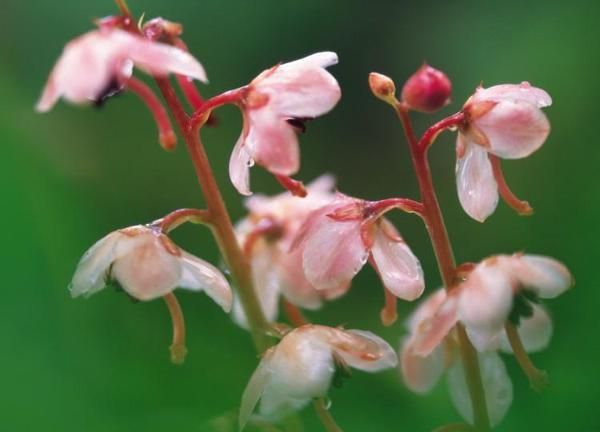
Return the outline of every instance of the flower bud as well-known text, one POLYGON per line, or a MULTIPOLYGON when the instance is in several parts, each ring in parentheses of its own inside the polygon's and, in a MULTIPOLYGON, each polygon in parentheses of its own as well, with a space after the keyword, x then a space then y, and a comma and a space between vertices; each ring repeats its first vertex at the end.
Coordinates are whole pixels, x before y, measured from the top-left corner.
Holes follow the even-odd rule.
POLYGON ((425 64, 408 79, 403 88, 401 97, 403 102, 409 106, 412 110, 430 113, 438 110, 450 102, 449 101, 452 89, 452 85, 449 78, 442 72, 425 64))
POLYGON ((369 74, 369 85, 371 90, 376 97, 386 102, 390 103, 394 101, 396 89, 393 80, 385 75, 374 72, 369 74))

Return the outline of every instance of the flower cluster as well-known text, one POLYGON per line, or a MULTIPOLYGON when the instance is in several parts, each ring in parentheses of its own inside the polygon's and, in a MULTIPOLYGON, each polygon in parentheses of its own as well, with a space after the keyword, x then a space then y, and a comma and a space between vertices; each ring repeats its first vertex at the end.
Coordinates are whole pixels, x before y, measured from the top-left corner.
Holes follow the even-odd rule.
POLYGON ((386 341, 369 332, 322 326, 305 322, 300 309, 314 310, 349 291, 353 277, 369 262, 384 286, 385 304, 380 317, 386 326, 396 322, 396 300, 416 301, 426 289, 421 263, 386 216, 392 209, 418 215, 425 223, 435 251, 445 287, 428 296, 408 321, 408 332, 399 351, 401 373, 409 389, 426 394, 446 371, 452 400, 463 417, 482 431, 501 422, 511 403, 514 389, 498 352, 513 353, 535 389, 543 389, 548 376, 534 366, 527 354, 547 347, 552 333, 552 323, 540 300, 557 297, 572 285, 572 276, 564 265, 552 258, 522 253, 492 256, 478 263, 456 265, 434 188, 427 159, 428 150, 443 130, 458 131, 456 150, 456 176, 459 201, 468 215, 481 223, 494 212, 500 197, 520 214, 531 214, 531 207, 512 193, 502 174, 500 160, 525 158, 543 146, 551 126, 541 109, 552 104, 548 93, 527 83, 479 87, 458 112, 433 125, 417 140, 408 115, 412 111, 432 114, 450 103, 452 84, 444 73, 425 64, 405 82, 398 101, 393 79, 374 72, 368 78, 374 95, 393 107, 404 127, 421 194, 420 201, 394 197, 372 202, 337 192, 332 176, 325 175, 305 186, 293 177, 300 169, 300 151, 297 134, 305 130, 305 122, 332 110, 341 97, 340 85, 326 69, 339 61, 334 52, 321 52, 267 69, 245 85, 204 101, 192 80, 208 82, 202 65, 191 55, 181 37, 183 26, 160 18, 136 24, 124 2, 118 1, 122 15, 98 20, 98 28, 69 42, 53 69, 35 109, 48 112, 61 97, 75 104, 90 102, 101 105, 113 95, 128 90, 138 95, 154 115, 163 147, 172 151, 176 140, 167 109, 150 88, 133 76, 134 66, 155 79, 187 145, 207 201, 207 210, 179 209, 152 224, 122 228, 101 239, 86 252, 77 267, 70 288, 72 296, 90 296, 114 281, 130 296, 143 302, 163 297, 173 318, 172 361, 181 362, 185 353, 183 315, 172 291, 179 288, 204 292, 239 324, 251 331, 262 358, 243 395, 240 412, 240 429, 250 422, 258 405, 258 416, 274 422, 307 405, 310 400, 325 397, 331 385, 351 368, 373 372, 396 366, 398 357, 386 341), (240 108, 244 127, 229 159, 229 177, 240 195, 251 195, 249 169, 256 163, 275 176, 287 191, 275 196, 254 195, 246 200, 248 215, 233 227, 198 136, 215 109, 228 103, 240 108), (167 234, 185 221, 207 225, 214 233, 237 290, 235 297, 226 278, 216 267, 176 246, 167 234), (295 328, 284 328, 277 321, 281 302, 298 316, 287 316, 295 328), (194 112, 187 114, 170 82, 172 74, 194 112), (265 339, 267 334, 281 338, 276 345, 265 339))

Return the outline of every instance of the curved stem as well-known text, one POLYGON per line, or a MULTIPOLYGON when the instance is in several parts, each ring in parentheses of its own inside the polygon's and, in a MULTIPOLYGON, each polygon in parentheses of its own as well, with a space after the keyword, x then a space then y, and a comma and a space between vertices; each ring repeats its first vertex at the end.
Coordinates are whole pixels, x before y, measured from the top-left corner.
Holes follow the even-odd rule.
MULTIPOLYGON (((410 150, 413 164, 421 193, 421 198, 424 208, 423 218, 431 240, 444 285, 448 291, 453 288, 456 270, 455 260, 434 187, 426 152, 439 133, 446 129, 460 124, 464 118, 460 113, 443 120, 430 128, 423 136, 420 141, 417 141, 409 115, 408 108, 401 103, 397 103, 394 107, 403 126, 410 150)), ((470 342, 462 325, 458 324, 456 327, 458 335, 461 356, 474 415, 474 427, 479 432, 486 432, 491 429, 477 354, 474 348, 470 342)))
POLYGON ((498 190, 504 201, 520 215, 529 215, 533 214, 533 209, 527 201, 521 200, 513 193, 506 182, 502 171, 500 159, 496 156, 491 154, 488 154, 492 167, 494 177, 498 186, 498 190))
POLYGON ((150 88, 141 81, 133 77, 129 77, 124 83, 127 88, 133 92, 144 102, 151 112, 157 125, 159 132, 159 143, 164 149, 170 151, 174 149, 177 141, 176 136, 172 128, 171 122, 165 109, 161 102, 150 88))
POLYGON ((153 225, 158 225, 163 233, 168 233, 185 223, 208 224, 210 223, 210 215, 208 211, 196 209, 179 209, 170 213, 164 217, 154 222, 153 225))
POLYGON ((254 290, 251 269, 238 244, 230 217, 215 179, 197 130, 191 127, 191 121, 183 109, 168 79, 164 78, 156 78, 157 83, 168 105, 174 114, 184 139, 197 176, 198 182, 203 192, 210 215, 213 222, 212 228, 220 248, 221 252, 237 283, 239 297, 246 314, 256 348, 259 352, 263 352, 269 345, 266 335, 269 324, 265 318, 254 290))
POLYGON ((172 343, 170 347, 171 361, 176 364, 183 364, 187 351, 185 344, 185 324, 183 314, 180 306, 175 296, 172 292, 167 294, 163 297, 168 308, 171 316, 173 328, 173 336, 172 343))
POLYGON ((510 322, 506 322, 505 327, 506 334, 514 354, 521 368, 529 379, 531 387, 537 392, 544 390, 549 384, 548 376, 546 372, 537 368, 530 359, 523 345, 515 325, 510 322))
POLYGON ((337 424, 329 411, 326 406, 323 398, 313 400, 313 404, 314 408, 326 431, 329 432, 343 432, 341 428, 337 424))
POLYGON ((240 88, 228 91, 213 97, 207 100, 194 112, 189 120, 187 127, 192 133, 196 133, 208 120, 212 110, 221 106, 228 104, 236 104, 240 102, 246 87, 240 87, 240 88))
POLYGON ((303 315, 300 309, 296 306, 291 303, 286 299, 283 299, 283 304, 286 315, 291 324, 296 327, 300 327, 305 325, 309 323, 303 315))

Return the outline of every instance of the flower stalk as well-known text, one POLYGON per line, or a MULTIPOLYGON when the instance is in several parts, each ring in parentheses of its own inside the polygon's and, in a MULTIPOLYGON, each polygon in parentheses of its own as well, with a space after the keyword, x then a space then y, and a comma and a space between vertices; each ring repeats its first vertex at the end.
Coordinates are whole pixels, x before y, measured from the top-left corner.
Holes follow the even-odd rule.
MULTIPOLYGON (((460 125, 464 120, 464 115, 459 113, 437 123, 425 132, 422 138, 418 141, 415 135, 409 115, 409 108, 404 104, 398 101, 393 105, 402 124, 409 147, 421 195, 423 210, 422 216, 429 234, 440 271, 443 283, 447 290, 452 290, 455 281, 456 267, 455 259, 435 190, 427 157, 429 148, 439 134, 443 131, 460 125)), ((458 336, 459 348, 469 391, 474 415, 474 426, 476 431, 485 432, 491 430, 477 353, 470 342, 463 326, 459 323, 455 326, 458 336)))

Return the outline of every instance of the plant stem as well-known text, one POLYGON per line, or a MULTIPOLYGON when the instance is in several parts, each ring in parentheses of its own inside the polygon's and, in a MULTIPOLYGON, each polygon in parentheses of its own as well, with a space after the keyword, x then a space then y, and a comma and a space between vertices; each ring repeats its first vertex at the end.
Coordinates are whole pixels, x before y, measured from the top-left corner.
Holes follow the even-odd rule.
MULTIPOLYGON (((394 107, 403 126, 410 150, 412 160, 419 186, 423 207, 423 216, 432 244, 444 285, 448 291, 453 288, 456 270, 455 259, 436 194, 427 157, 427 151, 430 145, 440 132, 448 128, 459 125, 465 118, 459 113, 444 120, 431 127, 423 136, 421 140, 417 142, 409 115, 408 108, 401 103, 396 103, 394 107)), ((474 348, 470 342, 462 325, 458 324, 456 328, 458 335, 461 356, 474 414, 474 425, 477 432, 486 432, 490 430, 490 424, 477 354, 474 348)))
POLYGON ((170 83, 167 78, 156 78, 157 83, 163 95, 175 118, 184 140, 197 175, 198 182, 204 195, 211 221, 213 230, 223 257, 237 283, 239 297, 247 317, 254 343, 259 353, 261 353, 268 348, 269 344, 266 334, 269 325, 264 316, 254 290, 251 269, 238 244, 232 223, 201 142, 198 132, 190 126, 190 118, 185 112, 170 83))

